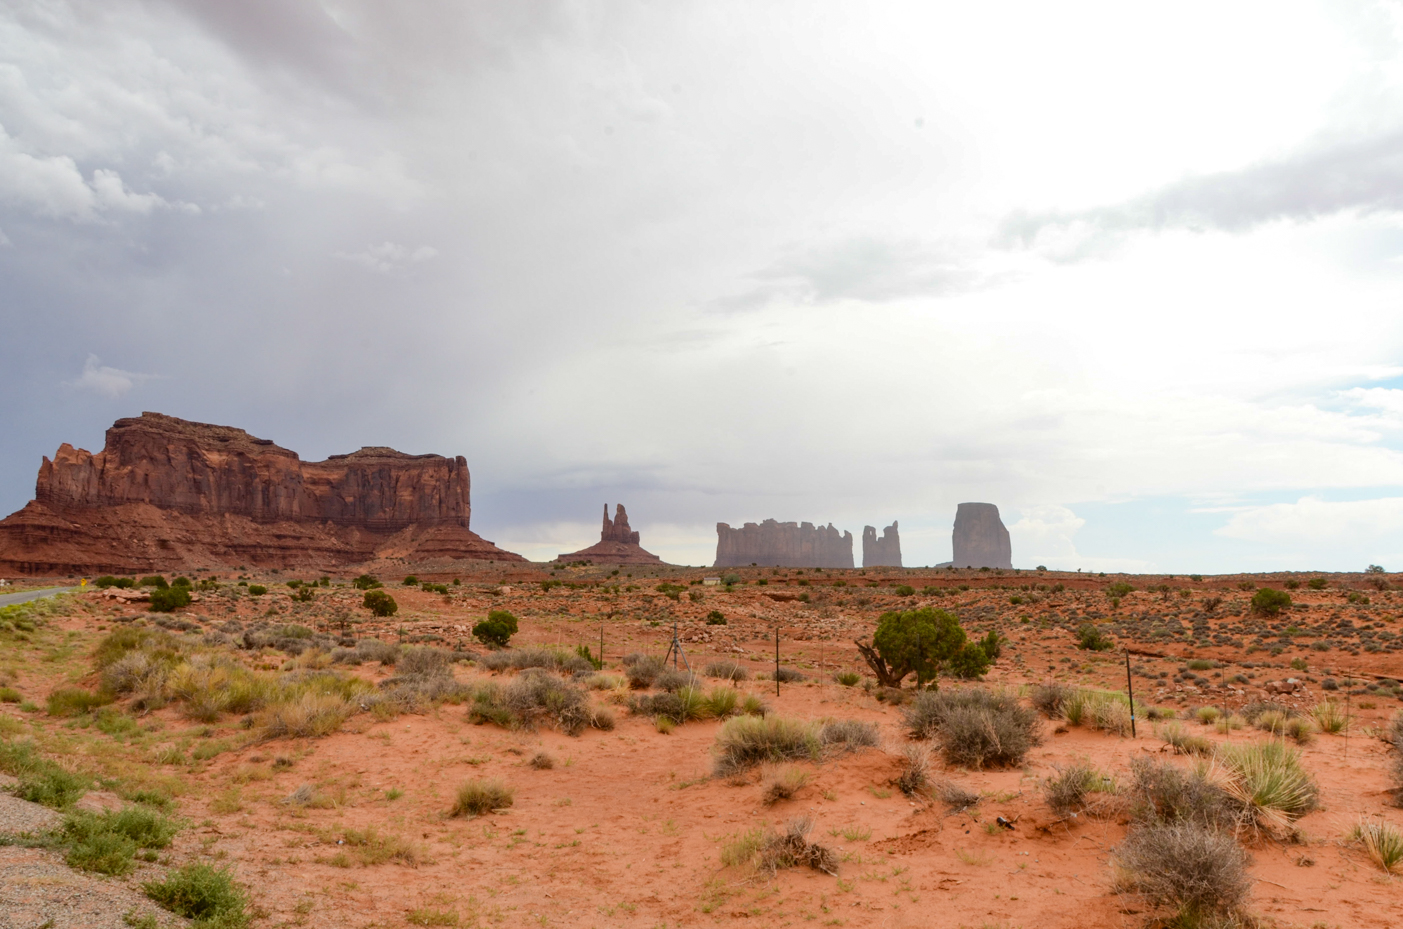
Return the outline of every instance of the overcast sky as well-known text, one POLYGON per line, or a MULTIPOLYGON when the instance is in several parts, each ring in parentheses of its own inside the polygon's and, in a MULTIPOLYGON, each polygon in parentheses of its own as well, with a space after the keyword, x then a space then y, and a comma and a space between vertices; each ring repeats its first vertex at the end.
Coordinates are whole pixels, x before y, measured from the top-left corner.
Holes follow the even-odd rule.
POLYGON ((445 0, 0 0, 0 510, 24 505, 41 458, 65 441, 97 451, 112 420, 149 410, 245 428, 313 459, 371 444, 467 457, 473 474, 473 528, 496 543, 539 560, 595 541, 601 504, 624 502, 647 548, 676 563, 711 563, 717 521, 813 520, 860 532, 899 519, 907 565, 947 561, 956 504, 993 501, 1012 532, 1015 565, 1107 570, 1403 569, 1403 5, 1379 2, 1174 3, 452 2, 445 0))

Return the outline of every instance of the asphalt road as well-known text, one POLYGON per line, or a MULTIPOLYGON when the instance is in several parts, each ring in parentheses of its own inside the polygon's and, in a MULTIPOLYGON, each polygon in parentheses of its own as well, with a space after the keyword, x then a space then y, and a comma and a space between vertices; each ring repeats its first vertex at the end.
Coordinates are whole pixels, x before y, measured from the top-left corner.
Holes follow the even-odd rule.
POLYGON ((17 604, 78 590, 78 587, 67 587, 65 588, 51 588, 4 594, 0 594, 0 606, 5 606, 17 604))

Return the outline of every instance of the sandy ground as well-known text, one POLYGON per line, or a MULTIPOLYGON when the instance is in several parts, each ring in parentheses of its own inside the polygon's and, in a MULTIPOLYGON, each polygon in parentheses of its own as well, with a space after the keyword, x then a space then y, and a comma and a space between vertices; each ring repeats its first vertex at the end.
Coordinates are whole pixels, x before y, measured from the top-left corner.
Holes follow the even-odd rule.
MULTIPOLYGON (((1125 652, 1091 653, 1075 649, 1074 625, 1091 618, 1132 650, 1136 696, 1174 711, 1210 704, 1230 710, 1266 696, 1265 684, 1294 679, 1295 692, 1271 698, 1303 707, 1333 695, 1356 716, 1349 736, 1321 735, 1301 750, 1322 791, 1322 808, 1302 818, 1296 842, 1253 842, 1251 911, 1282 926, 1395 926, 1403 909, 1403 884, 1374 867, 1345 834, 1364 815, 1403 825, 1403 812, 1389 803, 1386 745, 1373 734, 1402 704, 1389 690, 1364 690, 1379 677, 1403 676, 1403 656, 1377 634, 1400 629, 1396 593, 1363 586, 1367 578, 1332 576, 1330 589, 1293 591, 1298 606, 1278 621, 1247 615, 1241 578, 1184 579, 920 572, 741 573, 771 582, 726 591, 689 584, 712 570, 561 571, 516 567, 419 575, 437 582, 466 581, 447 597, 391 584, 401 612, 387 622, 370 622, 353 591, 332 588, 308 606, 276 593, 229 603, 207 596, 187 616, 209 630, 228 620, 290 622, 350 634, 475 647, 467 630, 491 608, 508 608, 523 620, 515 645, 597 643, 602 626, 609 665, 630 651, 664 653, 675 621, 693 666, 724 655, 761 672, 772 665, 777 627, 782 663, 810 675, 805 683, 746 682, 779 716, 860 719, 880 725, 884 746, 807 765, 811 780, 792 800, 765 806, 761 770, 742 781, 710 777, 717 722, 691 722, 666 735, 618 706, 613 732, 516 732, 469 723, 464 705, 383 721, 358 715, 340 732, 319 740, 252 742, 168 773, 185 787, 178 804, 191 825, 177 841, 177 856, 203 855, 231 865, 252 891, 263 925, 407 926, 707 926, 744 921, 767 926, 1140 926, 1150 914, 1137 896, 1113 894, 1109 852, 1126 834, 1124 812, 1059 821, 1044 803, 1040 784, 1062 764, 1083 758, 1126 784, 1131 757, 1168 752, 1150 721, 1140 720, 1136 739, 1045 721, 1043 742, 1018 770, 937 772, 982 795, 966 813, 908 798, 893 786, 903 744, 899 710, 831 679, 835 669, 862 669, 851 640, 869 634, 882 610, 931 604, 954 610, 970 630, 998 629, 1010 639, 987 684, 1015 686, 1054 679, 1086 686, 1125 687, 1125 652), (719 861, 727 838, 804 814, 814 818, 812 837, 841 853, 839 876, 794 869, 772 877, 719 861), (458 784, 483 776, 501 779, 516 790, 510 810, 469 820, 447 816, 458 784), (358 864, 354 834, 371 828, 412 844, 418 863, 358 864), (1176 681, 1189 657, 1221 660, 1226 666, 1176 681), (657 593, 661 579, 703 592, 699 601, 657 593), (1103 589, 1115 579, 1138 587, 1112 608, 1103 589), (1196 616, 1200 627, 1171 639, 1155 627, 1170 617, 1189 627, 1196 616), (319 798, 309 807, 282 802, 304 784, 319 798), (555 761, 547 771, 528 764, 541 751, 555 761), (1296 628, 1276 655, 1277 628, 1296 628), (727 617, 724 627, 703 622, 713 608, 727 617), (539 588, 542 579, 594 586, 539 588), (1247 652, 1260 630, 1271 632, 1266 644, 1247 652), (918 594, 902 597, 894 584, 911 584, 918 594), (918 593, 943 585, 944 597, 918 593)), ((92 609, 55 620, 56 627, 87 643, 141 609, 84 595, 92 609)), ((40 695, 61 682, 40 664, 15 667, 15 686, 40 695)), ((1265 738, 1250 728, 1224 735, 1189 721, 1194 732, 1216 740, 1265 738)), ((466 682, 493 676, 465 663, 454 670, 466 682)), ((228 719, 212 735, 238 740, 238 720, 228 719)), ((173 731, 190 726, 166 709, 158 714, 173 731)), ((267 653, 256 661, 275 668, 286 656, 267 653)), ((383 678, 377 665, 353 672, 383 678)))

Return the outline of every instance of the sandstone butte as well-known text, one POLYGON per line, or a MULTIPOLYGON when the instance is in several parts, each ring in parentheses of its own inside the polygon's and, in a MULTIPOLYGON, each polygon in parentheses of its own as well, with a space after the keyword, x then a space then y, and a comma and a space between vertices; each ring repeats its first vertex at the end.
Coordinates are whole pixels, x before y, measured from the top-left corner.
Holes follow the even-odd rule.
POLYGON ((952 536, 953 564, 956 568, 978 567, 1012 569, 1010 535, 1001 520, 998 507, 991 503, 967 502, 958 505, 952 536))
POLYGON ((27 574, 132 573, 178 566, 183 568, 248 566, 327 569, 398 557, 418 563, 470 560, 525 561, 521 556, 502 550, 470 531, 470 478, 465 458, 407 454, 373 446, 318 462, 302 462, 296 453, 236 428, 198 423, 146 411, 141 417, 118 419, 107 432, 104 449, 96 454, 64 444, 40 465, 34 501, 0 522, 0 571, 27 574))
POLYGON ((596 564, 618 564, 625 565, 648 564, 664 564, 659 557, 643 549, 640 545, 640 534, 630 528, 625 507, 617 503, 615 519, 610 520, 607 502, 604 506, 601 541, 583 550, 558 556, 557 562, 588 562, 596 564))
POLYGON ((741 528, 733 528, 725 523, 717 523, 718 542, 715 567, 758 565, 765 566, 843 568, 854 568, 852 532, 839 532, 831 523, 825 527, 815 527, 812 523, 778 522, 772 518, 759 523, 745 523, 741 528))
POLYGON ((884 528, 881 537, 877 536, 876 527, 865 525, 862 539, 863 567, 885 566, 902 567, 902 561, 898 528, 898 522, 894 521, 890 526, 884 528))

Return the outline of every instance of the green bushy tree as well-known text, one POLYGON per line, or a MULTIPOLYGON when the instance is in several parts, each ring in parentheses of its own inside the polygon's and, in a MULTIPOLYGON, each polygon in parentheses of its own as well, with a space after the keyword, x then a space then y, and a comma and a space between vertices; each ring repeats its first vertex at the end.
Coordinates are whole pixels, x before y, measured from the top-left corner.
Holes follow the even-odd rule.
POLYGON ((472 630, 472 635, 485 644, 498 647, 506 647, 510 639, 518 630, 518 622, 516 617, 508 611, 502 610, 489 611, 488 618, 476 624, 472 630))

